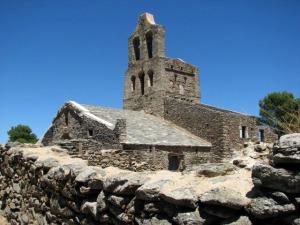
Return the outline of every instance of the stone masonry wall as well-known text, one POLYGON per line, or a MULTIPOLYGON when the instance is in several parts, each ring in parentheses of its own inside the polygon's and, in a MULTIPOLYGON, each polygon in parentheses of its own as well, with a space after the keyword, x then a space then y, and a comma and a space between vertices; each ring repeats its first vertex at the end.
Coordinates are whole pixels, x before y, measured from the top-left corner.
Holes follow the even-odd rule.
POLYGON ((169 120, 178 125, 186 129, 194 134, 207 140, 212 143, 211 155, 211 161, 221 161, 224 157, 224 143, 226 138, 223 134, 223 119, 219 113, 209 109, 206 109, 199 104, 194 104, 183 101, 178 100, 171 98, 167 98, 165 101, 165 119, 169 120))
MULTIPOLYGON (((184 128, 198 136, 204 138, 212 143, 212 151, 211 161, 213 162, 231 159, 234 150, 237 150, 242 148, 245 141, 258 141, 258 135, 257 118, 236 113, 201 104, 193 103, 172 98, 165 98, 165 109, 164 118, 184 128), (241 138, 240 135, 242 125, 247 127, 248 138, 241 138)), ((265 134, 266 140, 272 142, 276 140, 276 136, 271 132, 269 128, 265 128, 265 134)))
POLYGON ((89 166, 81 159, 71 158, 61 149, 50 147, 44 148, 34 145, 21 145, 10 146, 0 146, 0 199, 1 211, 12 225, 57 225, 61 224, 68 225, 124 224, 179 225, 197 224, 230 225, 257 225, 261 224, 278 225, 292 225, 299 224, 300 218, 299 206, 300 188, 299 170, 297 167, 289 168, 288 164, 298 165, 299 161, 297 157, 300 145, 276 148, 274 161, 275 165, 283 165, 288 166, 283 168, 273 167, 266 164, 255 164, 252 175, 254 186, 251 181, 251 172, 246 170, 223 164, 205 164, 195 173, 191 172, 184 174, 166 171, 141 173, 126 171, 111 167, 105 169, 89 166))
POLYGON ((186 148, 179 146, 178 147, 158 146, 154 148, 150 148, 149 146, 137 145, 124 145, 122 149, 108 149, 104 150, 89 148, 89 146, 94 146, 91 140, 79 139, 72 140, 62 141, 58 145, 65 149, 71 157, 77 157, 88 161, 88 165, 95 166, 100 166, 104 168, 111 166, 132 171, 152 171, 168 169, 169 167, 169 155, 176 155, 180 157, 181 163, 179 170, 187 169, 199 164, 208 162, 210 155, 210 149, 198 148, 186 148))
MULTIPOLYGON (((90 150, 96 151, 100 149, 112 149, 121 148, 121 146, 115 132, 111 130, 104 125, 83 115, 79 115, 74 109, 69 109, 67 105, 60 111, 59 111, 50 128, 44 136, 41 142, 45 145, 52 145, 59 144, 63 140, 68 140, 85 139, 89 141, 86 147, 90 150)), ((83 148, 84 146, 80 147, 83 148)))

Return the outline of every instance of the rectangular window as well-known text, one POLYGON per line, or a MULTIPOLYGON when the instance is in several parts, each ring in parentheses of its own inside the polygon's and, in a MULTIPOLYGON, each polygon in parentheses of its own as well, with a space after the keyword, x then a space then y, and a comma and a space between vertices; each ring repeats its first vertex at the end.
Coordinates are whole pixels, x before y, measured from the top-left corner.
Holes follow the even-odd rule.
POLYGON ((246 126, 241 126, 240 135, 241 138, 248 138, 248 130, 246 126))
POLYGON ((88 135, 89 137, 93 137, 94 133, 92 129, 88 129, 88 135))
POLYGON ((265 137, 264 130, 263 129, 259 129, 259 141, 261 142, 265 142, 265 137))

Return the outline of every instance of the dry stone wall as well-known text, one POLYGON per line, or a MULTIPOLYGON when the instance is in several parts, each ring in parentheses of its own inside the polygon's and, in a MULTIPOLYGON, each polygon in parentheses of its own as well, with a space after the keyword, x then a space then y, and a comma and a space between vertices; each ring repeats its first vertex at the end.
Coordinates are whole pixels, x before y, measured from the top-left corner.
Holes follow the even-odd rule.
POLYGON ((300 150, 300 144, 296 144, 292 141, 292 146, 279 145, 273 156, 284 153, 285 164, 275 161, 273 166, 266 164, 258 164, 254 166, 252 175, 254 186, 251 177, 251 171, 237 168, 228 164, 206 164, 190 172, 180 173, 167 171, 145 172, 133 172, 110 167, 104 169, 100 167, 88 166, 86 161, 76 158, 71 158, 63 149, 52 147, 41 147, 34 145, 0 146, 0 167, 0 189, 1 209, 10 224, 23 224, 56 225, 60 224, 71 225, 116 224, 176 224, 180 225, 195 224, 229 224, 233 225, 268 224, 299 224, 300 220, 299 202, 300 196, 300 186, 299 161, 298 154, 300 150), (288 158, 293 159, 290 165, 288 158))

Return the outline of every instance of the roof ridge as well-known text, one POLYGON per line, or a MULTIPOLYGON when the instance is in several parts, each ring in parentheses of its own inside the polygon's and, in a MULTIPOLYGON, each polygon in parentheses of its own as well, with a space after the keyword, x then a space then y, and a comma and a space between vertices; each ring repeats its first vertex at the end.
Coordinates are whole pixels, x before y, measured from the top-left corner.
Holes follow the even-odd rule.
POLYGON ((114 125, 111 123, 95 115, 89 110, 80 104, 74 101, 69 101, 68 103, 72 105, 72 106, 76 108, 86 116, 91 119, 95 120, 102 123, 112 129, 114 128, 114 125))

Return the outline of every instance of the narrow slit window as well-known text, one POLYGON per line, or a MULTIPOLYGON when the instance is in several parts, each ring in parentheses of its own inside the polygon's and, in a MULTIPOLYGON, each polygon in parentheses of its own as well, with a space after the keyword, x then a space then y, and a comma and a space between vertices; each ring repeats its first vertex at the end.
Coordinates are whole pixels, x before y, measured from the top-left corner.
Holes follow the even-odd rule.
POLYGON ((153 85, 153 71, 150 70, 148 73, 148 87, 152 87, 153 85))
POLYGON ((136 87, 135 81, 136 83, 136 78, 137 77, 133 76, 131 78, 131 91, 135 91, 136 87))

